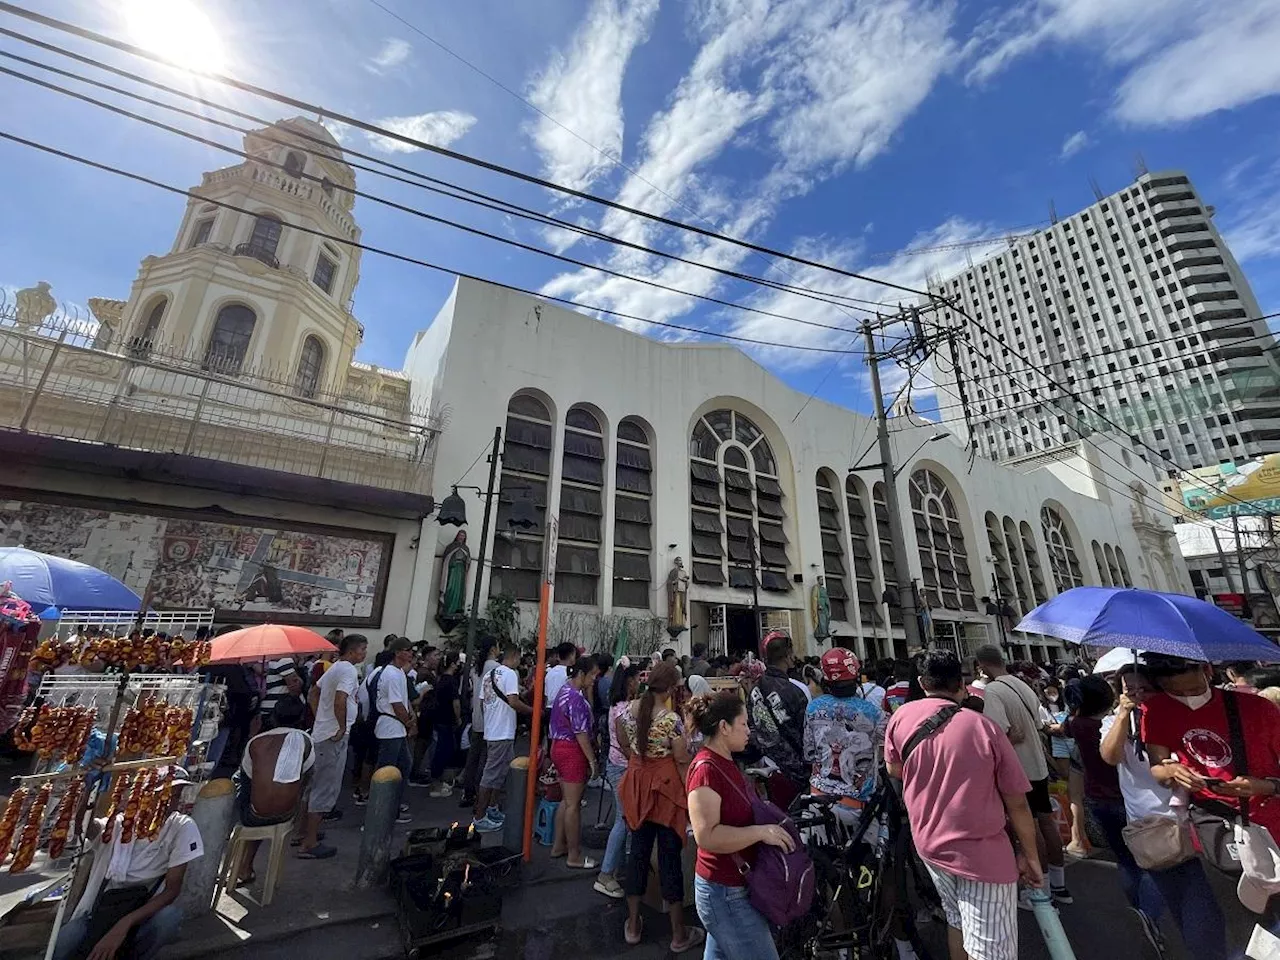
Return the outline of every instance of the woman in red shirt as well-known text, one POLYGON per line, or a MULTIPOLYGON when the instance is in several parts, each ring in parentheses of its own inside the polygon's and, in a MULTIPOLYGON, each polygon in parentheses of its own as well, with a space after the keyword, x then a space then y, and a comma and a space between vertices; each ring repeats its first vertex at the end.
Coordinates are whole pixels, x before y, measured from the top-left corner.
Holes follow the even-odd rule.
POLYGON ((687 778, 689 815, 698 847, 695 882, 696 907, 707 931, 703 960, 779 960, 768 921, 750 904, 745 880, 735 859, 753 863, 757 843, 767 843, 791 852, 794 842, 784 828, 776 825, 754 826, 748 792, 750 788, 731 755, 746 748, 749 733, 744 702, 734 693, 728 692, 715 695, 695 696, 688 705, 688 718, 704 737, 702 747, 690 767, 687 778))

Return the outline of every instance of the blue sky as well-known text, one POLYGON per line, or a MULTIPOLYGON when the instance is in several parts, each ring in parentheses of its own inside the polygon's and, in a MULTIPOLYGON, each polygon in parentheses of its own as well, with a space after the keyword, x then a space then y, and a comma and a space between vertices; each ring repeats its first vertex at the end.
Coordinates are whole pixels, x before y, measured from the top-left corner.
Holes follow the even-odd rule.
MULTIPOLYGON (((1063 215, 1092 202, 1091 176, 1108 194, 1131 181, 1140 156, 1150 169, 1185 168, 1211 204, 1265 311, 1280 310, 1280 7, 1274 0, 1040 0, 1009 4, 907 0, 572 0, 378 1, 559 121, 557 125, 366 0, 185 0, 209 18, 195 52, 220 44, 228 73, 359 117, 427 135, 456 149, 680 219, 914 286, 956 271, 985 249, 954 245, 1044 223, 1051 200, 1063 215)), ((183 200, 0 142, 0 284, 13 289, 47 279, 60 299, 80 304, 92 296, 126 298, 141 256, 169 249, 183 200)), ((847 347, 846 334, 708 305, 459 234, 361 200, 355 209, 366 242, 530 288, 651 318, 809 346, 847 347)), ((237 162, 226 155, 0 75, 1 129, 187 187, 198 182, 200 171, 237 162)), ((860 297, 896 300, 898 296, 865 283, 764 259, 418 152, 393 152, 396 162, 702 261, 860 297)), ((656 262, 463 207, 365 174, 361 189, 674 286, 832 325, 851 326, 854 316, 814 302, 737 285, 700 268, 656 262)), ((452 282, 447 276, 366 254, 355 309, 368 331, 359 358, 398 369, 413 332, 429 323, 452 282)), ((859 360, 769 348, 755 355, 801 390, 861 409, 867 404, 859 360)), ((144 0, 33 0, 32 7, 126 39, 135 37, 144 0)), ((0 15, 5 25, 172 82, 172 74, 0 15)), ((288 109, 204 83, 202 93, 266 117, 289 116, 288 109)), ((355 130, 337 130, 351 147, 387 151, 355 130)), ((6 37, 0 49, 55 62, 6 37)), ((201 133, 237 146, 225 131, 201 133)))

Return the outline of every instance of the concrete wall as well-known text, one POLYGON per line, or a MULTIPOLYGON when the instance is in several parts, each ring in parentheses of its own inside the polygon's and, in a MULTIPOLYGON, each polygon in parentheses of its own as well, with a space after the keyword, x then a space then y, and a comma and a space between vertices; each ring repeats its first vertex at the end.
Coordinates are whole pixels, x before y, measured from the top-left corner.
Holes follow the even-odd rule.
MULTIPOLYGON (((381 618, 375 626, 346 627, 349 631, 366 633, 374 640, 389 632, 407 635, 416 640, 424 637, 421 623, 410 623, 408 613, 416 555, 412 542, 420 527, 414 520, 400 520, 361 512, 357 509, 337 510, 264 497, 241 496, 202 489, 113 478, 86 473, 11 464, 4 474, 5 484, 22 490, 21 499, 40 501, 55 493, 124 501, 131 512, 146 513, 148 506, 207 511, 226 511, 227 522, 237 521, 233 514, 291 522, 389 532, 396 536, 390 548, 390 563, 381 618)), ((318 624, 315 628, 322 632, 328 628, 318 624)))
MULTIPOLYGON (((575 403, 589 404, 603 415, 606 437, 605 504, 612 502, 615 425, 626 416, 640 417, 654 432, 654 585, 652 613, 666 616, 666 596, 660 585, 676 556, 690 560, 689 435, 697 416, 727 406, 746 414, 763 430, 773 449, 783 489, 791 573, 804 575, 786 594, 760 593, 761 607, 803 610, 823 563, 815 493, 816 471, 826 467, 842 480, 874 438, 874 425, 861 415, 815 399, 793 424, 792 419, 807 400, 734 347, 661 343, 596 320, 480 283, 462 280, 432 327, 448 324, 447 331, 421 333, 405 364, 416 394, 431 389, 433 401, 449 408, 449 423, 441 438, 435 468, 435 496, 441 499, 468 469, 494 427, 504 424, 509 400, 517 391, 534 391, 550 400, 555 429, 549 509, 555 513, 566 410, 575 403)), ((951 439, 925 444, 938 428, 921 425, 894 434, 897 458, 926 445, 897 479, 901 502, 909 506, 908 480, 913 469, 926 465, 946 480, 960 510, 976 594, 988 593, 992 571, 983 520, 986 511, 1029 523, 1040 540, 1040 508, 1047 502, 1057 503, 1068 518, 1086 583, 1100 583, 1088 546, 1093 539, 1119 546, 1129 559, 1136 585, 1185 590, 1185 566, 1168 577, 1137 563, 1144 551, 1135 531, 1132 500, 1107 496, 1095 483, 1087 460, 1020 471, 979 459, 970 465, 965 450, 951 439), (1053 474, 1073 469, 1085 479, 1069 485, 1053 474)), ((690 601, 749 603, 750 592, 692 585, 690 601)), ((602 582, 610 576, 612 528, 604 526, 602 582)), ((920 576, 910 518, 906 522, 911 577, 920 576)), ((935 616, 989 623, 982 613, 941 611, 935 616)), ((471 498, 473 552, 479 532, 480 503, 471 498)), ((1053 590, 1048 554, 1040 542, 1040 560, 1050 594, 1053 590)), ((842 636, 863 635, 860 623, 837 624, 842 636)), ((484 484, 483 464, 476 464, 466 482, 484 484)), ((450 536, 437 530, 434 553, 439 554, 450 536)), ((849 529, 843 497, 838 495, 846 537, 849 529)), ((609 612, 607 591, 601 590, 603 612, 609 612)), ((870 487, 875 475, 860 474, 870 487)))

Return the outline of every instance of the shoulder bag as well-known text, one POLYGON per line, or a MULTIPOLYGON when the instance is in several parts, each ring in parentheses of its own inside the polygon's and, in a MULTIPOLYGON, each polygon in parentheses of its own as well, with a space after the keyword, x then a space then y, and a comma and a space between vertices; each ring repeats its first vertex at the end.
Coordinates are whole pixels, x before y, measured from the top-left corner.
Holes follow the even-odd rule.
MULTIPOLYGON (((1243 828, 1249 825, 1249 798, 1241 798, 1239 811, 1228 804, 1218 800, 1193 798, 1190 817, 1196 844, 1207 862, 1227 876, 1238 877, 1244 872, 1235 835, 1235 827, 1238 822, 1243 828)), ((1237 698, 1240 694, 1224 690, 1224 702, 1232 754, 1232 768, 1236 776, 1248 776, 1248 763, 1237 698)))
MULTIPOLYGON (((733 787, 750 807, 753 825, 778 825, 791 836, 794 846, 790 853, 770 844, 758 843, 755 864, 750 866, 738 852, 730 855, 744 879, 750 904, 772 924, 781 927, 805 915, 812 905, 815 888, 814 867, 797 828, 789 816, 772 802, 747 791, 734 780, 733 787)), ((712 762, 698 758, 689 771, 712 762)))
POLYGON ((900 753, 902 766, 905 767, 908 758, 923 741, 931 736, 944 726, 963 708, 957 704, 949 704, 936 712, 920 724, 902 747, 900 753))

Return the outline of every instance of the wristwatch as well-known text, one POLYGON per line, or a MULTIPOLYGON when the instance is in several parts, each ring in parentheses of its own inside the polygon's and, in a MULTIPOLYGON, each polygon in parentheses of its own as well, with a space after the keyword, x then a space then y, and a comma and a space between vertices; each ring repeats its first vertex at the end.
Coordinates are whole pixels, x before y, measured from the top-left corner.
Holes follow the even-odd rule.
POLYGON ((1280 778, 1274 777, 1268 777, 1266 778, 1262 778, 1272 785, 1272 795, 1280 795, 1280 778))

